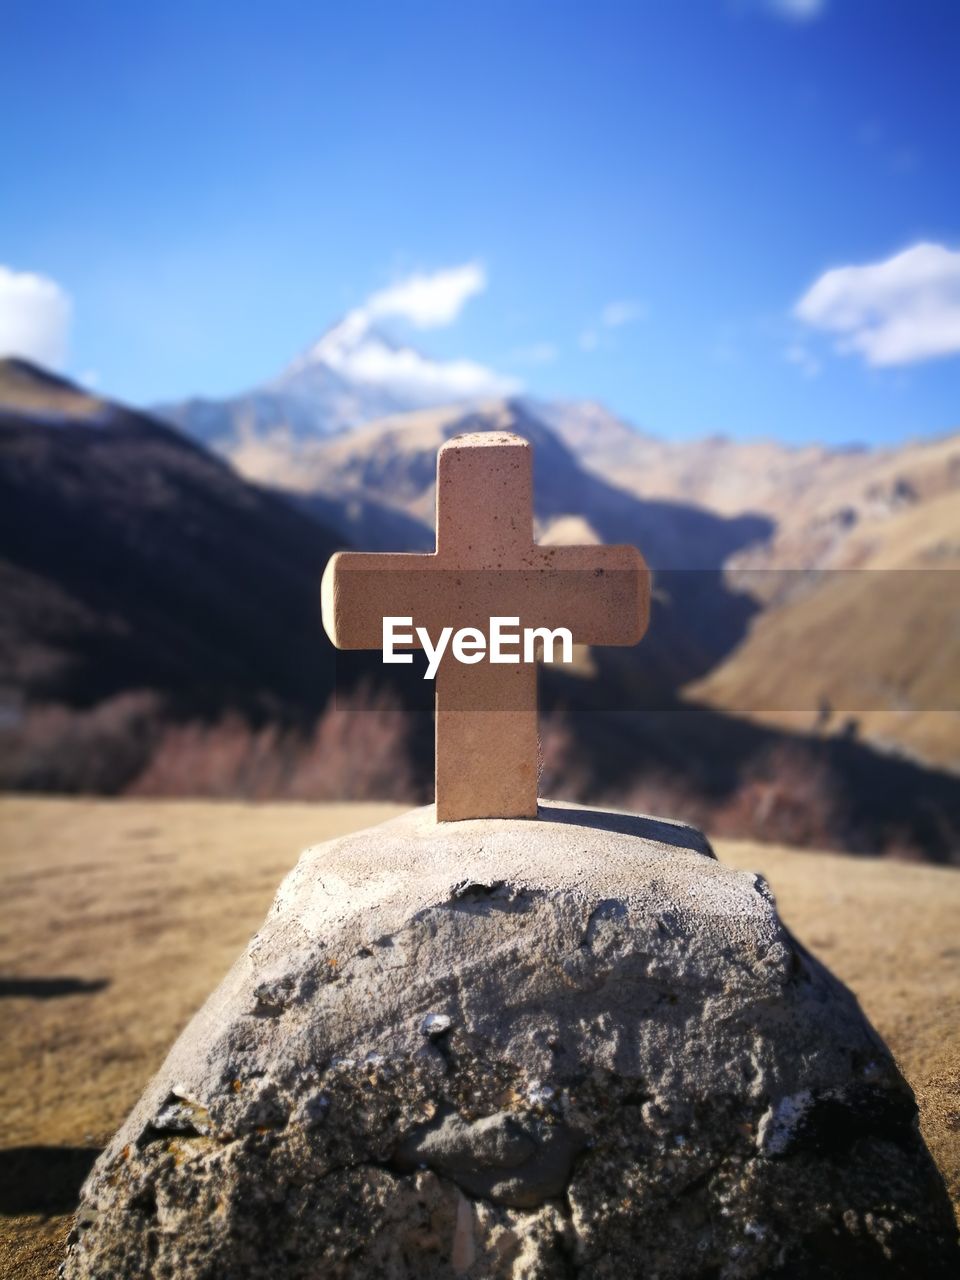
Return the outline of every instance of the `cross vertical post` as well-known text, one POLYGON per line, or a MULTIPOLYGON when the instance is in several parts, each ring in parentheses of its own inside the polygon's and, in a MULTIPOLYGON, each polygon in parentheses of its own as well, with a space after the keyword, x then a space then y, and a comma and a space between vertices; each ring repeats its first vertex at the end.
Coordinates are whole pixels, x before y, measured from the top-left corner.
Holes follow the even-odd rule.
MULTIPOLYGON (((494 814, 504 817, 536 817, 539 768, 537 673, 536 664, 493 664, 488 660, 466 667, 448 653, 438 671, 435 734, 436 754, 435 777, 438 820, 494 814)), ((486 437, 491 443, 482 447, 456 447, 456 440, 441 449, 438 456, 436 505, 437 555, 442 559, 448 557, 468 574, 496 572, 503 581, 516 571, 526 550, 533 545, 532 449, 519 437, 486 437)))

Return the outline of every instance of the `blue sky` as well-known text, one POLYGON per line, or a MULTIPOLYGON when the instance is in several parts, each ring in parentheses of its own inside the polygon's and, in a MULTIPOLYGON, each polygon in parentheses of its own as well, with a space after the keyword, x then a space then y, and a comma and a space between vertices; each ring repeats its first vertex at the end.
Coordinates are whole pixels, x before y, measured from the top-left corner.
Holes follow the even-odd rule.
POLYGON ((394 315, 401 332, 439 361, 467 357, 543 396, 593 396, 644 428, 678 439, 712 432, 802 440, 885 442, 960 427, 960 5, 953 0, 648 0, 587 2, 272 4, 8 3, 0 61, 0 120, 5 161, 0 216, 0 345, 22 345, 132 403, 238 391, 273 375, 337 318, 408 277, 473 267, 475 288, 427 326, 394 315))

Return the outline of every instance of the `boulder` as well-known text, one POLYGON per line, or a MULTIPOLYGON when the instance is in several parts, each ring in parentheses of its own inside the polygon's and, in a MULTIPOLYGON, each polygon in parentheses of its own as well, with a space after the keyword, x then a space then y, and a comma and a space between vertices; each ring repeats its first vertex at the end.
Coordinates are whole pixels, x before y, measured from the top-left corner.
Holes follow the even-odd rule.
POLYGON ((262 929, 185 1031, 87 1182, 64 1266, 65 1278, 150 1277, 177 1280, 483 1277, 691 1278, 953 1276, 958 1262, 955 1227, 943 1185, 919 1134, 914 1097, 851 994, 789 934, 762 877, 721 866, 701 833, 675 822, 544 803, 539 820, 480 820, 438 825, 430 808, 308 850, 285 881, 262 929))

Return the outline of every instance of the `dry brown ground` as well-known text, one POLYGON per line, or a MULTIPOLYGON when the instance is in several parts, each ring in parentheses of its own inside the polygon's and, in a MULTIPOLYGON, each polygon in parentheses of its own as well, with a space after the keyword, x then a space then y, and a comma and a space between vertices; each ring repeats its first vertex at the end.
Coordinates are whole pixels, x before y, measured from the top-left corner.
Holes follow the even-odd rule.
MULTIPOLYGON (((0 996, 4 1015, 0 1058, 0 1275, 35 1280, 54 1276, 78 1189, 91 1160, 126 1114, 176 1035, 225 971, 264 915, 276 887, 301 847, 383 819, 399 810, 390 805, 274 805, 2 798, 0 802, 0 996)), ((724 840, 717 848, 722 861, 767 875, 789 925, 853 990, 890 1046, 919 1100, 922 1128, 957 1206, 960 1196, 960 871, 890 862, 873 862, 724 840)))

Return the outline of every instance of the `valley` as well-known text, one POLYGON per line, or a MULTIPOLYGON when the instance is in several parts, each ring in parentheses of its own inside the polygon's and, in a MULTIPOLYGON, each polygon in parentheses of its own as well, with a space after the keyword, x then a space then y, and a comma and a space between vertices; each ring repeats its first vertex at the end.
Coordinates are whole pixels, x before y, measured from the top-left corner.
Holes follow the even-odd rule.
POLYGON ((423 800, 430 796, 432 733, 421 665, 384 667, 376 654, 334 654, 319 624, 319 579, 328 555, 337 549, 432 550, 436 450, 447 438, 468 431, 515 431, 535 444, 535 534, 542 543, 630 542, 641 547, 655 575, 649 635, 635 651, 576 652, 574 665, 543 672, 542 775, 552 794, 571 799, 663 808, 729 833, 856 850, 906 852, 940 861, 960 856, 960 603, 958 599, 960 439, 951 437, 886 451, 805 449, 712 439, 670 444, 635 430, 594 403, 546 404, 509 396, 412 407, 395 387, 388 415, 356 424, 386 402, 342 397, 344 350, 332 365, 323 339, 265 394, 255 417, 198 421, 188 405, 168 413, 196 438, 16 361, 0 369, 2 587, 7 601, 0 641, 4 720, 0 735, 0 781, 16 789, 423 800))

